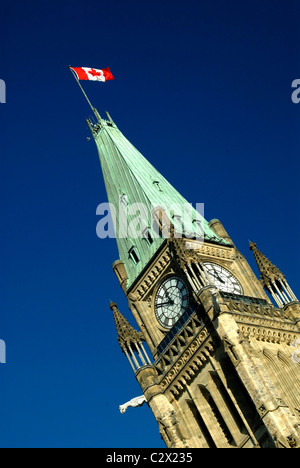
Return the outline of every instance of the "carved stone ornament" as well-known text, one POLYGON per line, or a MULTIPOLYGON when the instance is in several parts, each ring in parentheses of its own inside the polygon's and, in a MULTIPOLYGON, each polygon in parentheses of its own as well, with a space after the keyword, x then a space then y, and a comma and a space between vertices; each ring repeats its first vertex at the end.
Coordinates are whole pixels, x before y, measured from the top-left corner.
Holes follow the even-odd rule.
POLYGON ((142 396, 136 397, 132 399, 128 402, 124 404, 119 406, 119 407, 121 414, 124 414, 128 408, 129 407, 136 407, 141 406, 147 401, 145 396, 143 394, 142 396))

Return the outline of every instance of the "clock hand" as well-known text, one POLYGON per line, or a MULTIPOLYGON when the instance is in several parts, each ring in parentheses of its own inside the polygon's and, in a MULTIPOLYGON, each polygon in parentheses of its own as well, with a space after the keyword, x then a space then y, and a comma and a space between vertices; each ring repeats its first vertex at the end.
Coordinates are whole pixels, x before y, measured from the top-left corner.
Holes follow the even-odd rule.
POLYGON ((222 280, 218 274, 209 273, 219 281, 224 284, 225 284, 225 281, 222 280))
POLYGON ((171 302, 173 306, 174 302, 170 296, 170 295, 167 289, 164 288, 164 290, 168 300, 169 300, 170 304, 171 302))
POLYGON ((167 305, 174 305, 174 304, 173 300, 172 302, 166 302, 158 304, 157 307, 161 307, 167 305))

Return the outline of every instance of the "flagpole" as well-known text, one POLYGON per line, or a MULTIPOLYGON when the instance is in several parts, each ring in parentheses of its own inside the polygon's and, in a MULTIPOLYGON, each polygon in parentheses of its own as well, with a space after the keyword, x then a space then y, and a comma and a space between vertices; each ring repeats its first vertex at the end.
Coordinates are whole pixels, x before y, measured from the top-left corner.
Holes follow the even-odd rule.
POLYGON ((96 108, 94 108, 89 99, 82 86, 81 85, 79 80, 75 72, 72 68, 73 67, 69 66, 68 67, 72 73, 82 92, 88 103, 98 120, 101 120, 101 117, 96 108))

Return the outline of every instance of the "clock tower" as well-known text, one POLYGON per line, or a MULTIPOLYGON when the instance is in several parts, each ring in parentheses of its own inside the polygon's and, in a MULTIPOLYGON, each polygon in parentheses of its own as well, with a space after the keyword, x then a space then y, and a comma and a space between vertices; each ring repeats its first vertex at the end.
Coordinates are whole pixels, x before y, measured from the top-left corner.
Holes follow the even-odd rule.
POLYGON ((144 396, 156 419, 160 433, 168 448, 300 448, 300 304, 282 273, 259 251, 254 243, 250 243, 261 277, 259 281, 219 220, 206 221, 122 134, 108 113, 105 120, 95 111, 97 122, 87 121, 97 146, 110 205, 116 214, 114 218, 119 257, 112 266, 124 293, 137 326, 137 330, 124 318, 116 303, 111 303, 119 343, 140 385, 144 396))

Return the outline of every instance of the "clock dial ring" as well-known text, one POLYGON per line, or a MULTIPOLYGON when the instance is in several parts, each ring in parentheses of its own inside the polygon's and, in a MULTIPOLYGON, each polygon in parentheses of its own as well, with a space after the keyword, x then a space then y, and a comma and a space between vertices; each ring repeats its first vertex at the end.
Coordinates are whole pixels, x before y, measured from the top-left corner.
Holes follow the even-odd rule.
POLYGON ((212 281, 219 290, 225 292, 239 295, 243 295, 243 289, 240 283, 234 275, 228 270, 222 266, 218 264, 211 262, 204 262, 202 264, 208 273, 212 281))
POLYGON ((187 309, 189 305, 189 291, 187 286, 181 278, 176 276, 171 276, 164 280, 158 289, 155 299, 155 312, 157 320, 164 328, 172 328, 178 320, 187 309))

